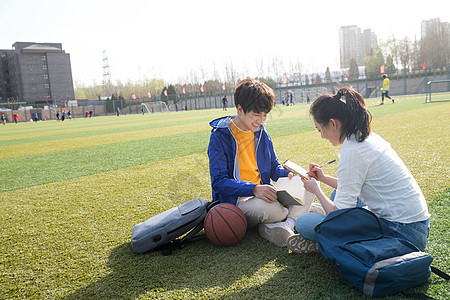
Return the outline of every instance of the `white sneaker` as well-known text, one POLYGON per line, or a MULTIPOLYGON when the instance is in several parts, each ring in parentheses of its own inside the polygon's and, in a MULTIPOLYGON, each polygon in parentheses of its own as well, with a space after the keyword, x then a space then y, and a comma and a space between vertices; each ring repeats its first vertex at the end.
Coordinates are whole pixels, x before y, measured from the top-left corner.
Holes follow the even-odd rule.
POLYGON ((297 234, 290 236, 287 240, 287 245, 290 250, 295 253, 305 253, 318 252, 319 248, 317 242, 311 240, 307 240, 303 238, 298 234, 297 234))
POLYGON ((326 213, 322 206, 320 205, 322 204, 317 203, 313 203, 310 208, 309 212, 317 213, 319 214, 326 215, 326 213))
POLYGON ((260 223, 258 226, 258 231, 260 236, 265 239, 271 242, 279 247, 287 247, 287 241, 289 237, 294 235, 294 232, 287 226, 285 222, 277 222, 275 223, 260 223))

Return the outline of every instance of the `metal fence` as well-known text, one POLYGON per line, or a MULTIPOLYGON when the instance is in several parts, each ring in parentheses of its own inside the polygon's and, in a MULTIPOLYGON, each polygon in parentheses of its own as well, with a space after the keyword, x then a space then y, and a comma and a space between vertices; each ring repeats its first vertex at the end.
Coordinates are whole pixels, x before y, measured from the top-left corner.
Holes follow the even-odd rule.
MULTIPOLYGON (((227 94, 227 107, 234 107, 234 90, 223 90, 199 92, 191 92, 165 96, 158 96, 151 99, 132 99, 99 101, 101 100, 73 100, 54 105, 39 104, 29 105, 25 103, 0 103, 0 113, 4 114, 8 122, 13 122, 13 115, 17 113, 20 121, 28 121, 33 119, 37 112, 39 120, 57 120, 57 113, 61 117, 64 112, 72 118, 81 118, 112 115, 117 113, 117 109, 123 114, 157 113, 165 110, 159 103, 165 102, 169 111, 186 110, 219 109, 223 107, 222 100, 223 96, 227 94), (147 108, 144 112, 142 102, 147 108)), ((322 94, 327 93, 333 93, 336 88, 342 85, 351 85, 366 98, 375 97, 381 97, 382 77, 375 79, 366 79, 340 82, 336 80, 330 83, 326 83, 309 85, 287 84, 283 86, 273 87, 276 96, 275 105, 291 105, 310 102, 322 94)), ((427 83, 431 81, 450 80, 450 70, 448 66, 440 69, 429 69, 419 72, 408 72, 404 71, 390 75, 390 95, 426 94, 428 87, 427 83)), ((433 88, 433 92, 450 92, 450 83, 433 88)))

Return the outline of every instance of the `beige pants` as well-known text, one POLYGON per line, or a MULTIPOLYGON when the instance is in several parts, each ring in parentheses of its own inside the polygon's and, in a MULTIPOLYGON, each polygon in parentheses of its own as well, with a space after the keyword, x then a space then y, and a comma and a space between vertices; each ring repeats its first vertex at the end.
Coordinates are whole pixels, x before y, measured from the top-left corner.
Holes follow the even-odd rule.
POLYGON ((268 223, 284 221, 288 217, 296 220, 299 216, 308 212, 315 197, 308 197, 303 206, 297 205, 292 205, 288 207, 285 207, 278 202, 270 203, 255 197, 238 197, 237 206, 243 211, 247 218, 247 227, 249 228, 256 227, 260 223, 268 223))

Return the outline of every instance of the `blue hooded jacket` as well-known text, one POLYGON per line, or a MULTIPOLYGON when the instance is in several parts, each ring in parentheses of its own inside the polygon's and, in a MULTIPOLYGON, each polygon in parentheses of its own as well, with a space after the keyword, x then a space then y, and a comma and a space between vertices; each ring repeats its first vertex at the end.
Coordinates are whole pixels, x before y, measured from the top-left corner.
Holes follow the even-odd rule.
MULTIPOLYGON (((257 185, 251 182, 240 180, 240 174, 237 153, 237 144, 230 128, 230 122, 235 116, 229 116, 216 119, 210 122, 210 126, 213 127, 208 148, 209 163, 210 171, 213 201, 219 201, 222 203, 227 203, 236 204, 238 197, 254 196, 253 188, 257 185)), ((280 177, 285 177, 290 173, 280 165, 274 150, 272 140, 262 124, 255 133, 256 160, 261 179, 261 184, 271 184, 270 178, 275 182, 280 177)))

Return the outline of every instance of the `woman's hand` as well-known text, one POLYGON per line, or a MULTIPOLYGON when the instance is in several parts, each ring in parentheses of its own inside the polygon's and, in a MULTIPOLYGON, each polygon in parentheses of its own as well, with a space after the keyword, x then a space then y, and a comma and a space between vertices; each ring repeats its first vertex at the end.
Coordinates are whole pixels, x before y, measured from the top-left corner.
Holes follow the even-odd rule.
POLYGON ((254 196, 265 201, 269 203, 272 203, 277 201, 277 190, 274 186, 268 185, 257 185, 253 188, 253 192, 254 196))
POLYGON ((325 177, 325 175, 321 166, 314 163, 310 163, 309 166, 309 170, 308 175, 315 179, 322 182, 325 177))
POLYGON ((302 178, 303 179, 301 179, 304 185, 305 190, 306 190, 311 193, 312 193, 317 196, 317 195, 321 193, 321 190, 318 181, 314 178, 309 179, 311 180, 306 180, 302 178))
POLYGON ((317 198, 327 214, 335 210, 337 210, 337 208, 334 204, 322 191, 319 186, 319 182, 318 182, 313 178, 309 180, 306 180, 302 178, 302 182, 304 183, 304 188, 309 192, 313 193, 317 198))

